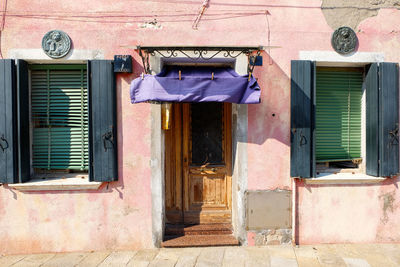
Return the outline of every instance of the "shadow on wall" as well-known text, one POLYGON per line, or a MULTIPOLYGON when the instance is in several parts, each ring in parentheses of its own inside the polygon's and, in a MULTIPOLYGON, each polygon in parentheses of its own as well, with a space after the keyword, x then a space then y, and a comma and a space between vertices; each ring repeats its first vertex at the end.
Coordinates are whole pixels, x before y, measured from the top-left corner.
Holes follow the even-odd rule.
POLYGON ((290 145, 290 78, 286 74, 270 56, 265 51, 261 53, 264 58, 263 67, 256 67, 254 76, 257 78, 261 88, 261 103, 248 105, 248 143, 261 145, 265 143, 265 141, 272 138, 288 146, 290 145))

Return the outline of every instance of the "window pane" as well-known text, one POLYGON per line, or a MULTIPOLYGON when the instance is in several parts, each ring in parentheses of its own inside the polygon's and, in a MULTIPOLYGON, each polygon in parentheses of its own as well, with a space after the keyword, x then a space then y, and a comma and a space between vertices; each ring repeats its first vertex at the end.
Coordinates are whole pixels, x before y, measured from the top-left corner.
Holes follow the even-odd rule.
POLYGON ((362 70, 356 69, 347 69, 339 68, 335 69, 329 68, 317 68, 316 97, 316 157, 317 161, 349 160, 361 157, 361 104, 363 75, 362 70))
POLYGON ((62 68, 63 65, 57 65, 56 69, 49 65, 45 66, 41 65, 39 70, 32 66, 31 77, 31 98, 33 137, 33 142, 32 146, 33 154, 33 167, 39 169, 43 169, 52 170, 57 169, 88 170, 88 111, 87 78, 85 66, 79 66, 72 68, 68 65, 62 68))
POLYGON ((191 104, 191 125, 192 157, 191 161, 193 165, 215 164, 222 164, 224 160, 223 155, 223 103, 215 103, 195 103, 191 104))

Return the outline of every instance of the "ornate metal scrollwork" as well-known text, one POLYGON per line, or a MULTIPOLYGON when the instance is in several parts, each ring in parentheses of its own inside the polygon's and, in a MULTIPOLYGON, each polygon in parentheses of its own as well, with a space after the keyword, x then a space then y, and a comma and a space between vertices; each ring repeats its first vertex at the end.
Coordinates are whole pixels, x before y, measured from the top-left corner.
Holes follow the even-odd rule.
MULTIPOLYGON (((256 48, 254 47, 144 47, 138 46, 137 48, 143 63, 145 73, 150 74, 149 55, 154 56, 157 54, 164 58, 176 58, 182 55, 194 61, 199 59, 206 60, 210 60, 214 58, 219 55, 221 55, 225 58, 236 58, 243 54, 244 54, 249 58, 253 52, 257 51, 257 55, 260 55, 260 51, 264 49, 261 47, 256 48), (192 54, 187 52, 192 52, 192 54)), ((250 64, 250 59, 249 62, 248 69, 251 73, 254 69, 254 65, 250 64)))

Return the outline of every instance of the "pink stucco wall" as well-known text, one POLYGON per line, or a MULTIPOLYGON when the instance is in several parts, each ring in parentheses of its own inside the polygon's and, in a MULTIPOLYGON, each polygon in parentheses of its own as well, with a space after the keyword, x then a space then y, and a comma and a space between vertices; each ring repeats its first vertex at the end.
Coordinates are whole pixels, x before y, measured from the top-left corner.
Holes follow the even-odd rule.
MULTIPOLYGON (((176 45, 205 46, 272 45, 277 47, 263 53, 264 65, 256 68, 255 74, 262 88, 262 103, 248 107, 248 190, 291 189, 290 173, 290 60, 299 58, 299 51, 305 50, 332 51, 330 40, 333 29, 329 27, 320 8, 320 0, 279 0, 236 1, 212 0, 196 31, 190 27, 203 1, 105 1, 56 1, 50 0, 34 1, 14 0, 8 1, 4 29, 1 34, 1 51, 4 58, 14 49, 41 49, 41 39, 48 30, 59 29, 69 33, 75 50, 100 50, 106 59, 112 59, 114 54, 131 54, 134 58, 134 75, 117 75, 119 181, 105 185, 96 191, 39 192, 23 193, 0 186, 0 253, 11 253, 142 248, 152 247, 150 166, 151 126, 150 104, 131 105, 129 99, 129 82, 142 71, 140 58, 136 52, 125 46, 144 45, 156 45, 171 46, 176 45), (148 23, 157 19, 157 26, 153 27, 148 23), (267 24, 265 10, 270 12, 267 24), (268 42, 268 27, 271 38, 268 42)), ((299 183, 297 208, 299 221, 298 234, 301 243, 329 242, 400 242, 399 227, 395 222, 400 220, 398 180, 394 180, 376 185, 340 186, 309 186, 299 183)), ((365 19, 358 28, 359 52, 383 52, 386 61, 399 62, 400 24, 400 15, 397 9, 381 9, 378 16, 365 19)))

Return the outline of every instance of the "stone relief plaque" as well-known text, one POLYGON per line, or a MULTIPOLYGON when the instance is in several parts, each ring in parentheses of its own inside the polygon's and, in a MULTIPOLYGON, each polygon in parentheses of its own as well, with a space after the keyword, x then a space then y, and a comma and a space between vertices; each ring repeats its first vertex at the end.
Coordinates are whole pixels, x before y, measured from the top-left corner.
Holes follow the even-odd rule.
POLYGON ((334 31, 331 41, 332 46, 337 53, 342 54, 348 54, 354 51, 355 51, 358 41, 357 37, 355 33, 351 28, 347 27, 340 27, 334 31))
POLYGON ((42 40, 42 48, 47 55, 52 58, 61 58, 68 54, 70 50, 71 46, 71 40, 69 36, 64 32, 59 30, 53 30, 48 32, 44 35, 44 36, 42 40))

